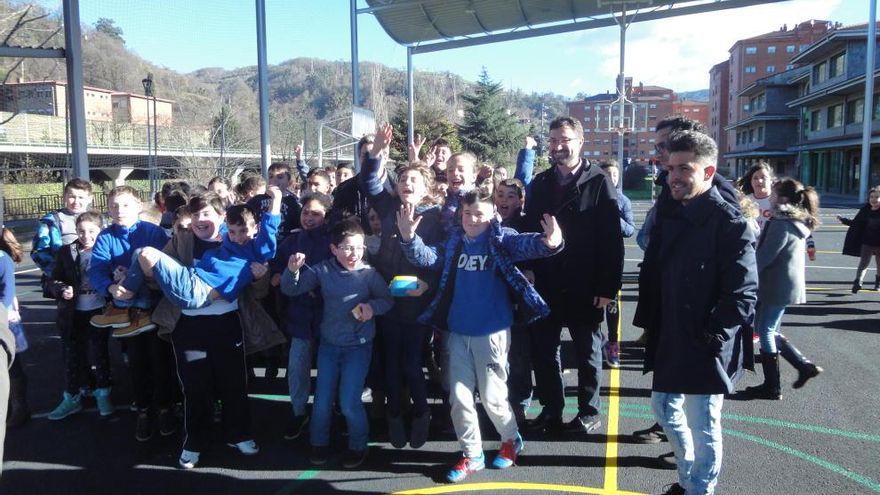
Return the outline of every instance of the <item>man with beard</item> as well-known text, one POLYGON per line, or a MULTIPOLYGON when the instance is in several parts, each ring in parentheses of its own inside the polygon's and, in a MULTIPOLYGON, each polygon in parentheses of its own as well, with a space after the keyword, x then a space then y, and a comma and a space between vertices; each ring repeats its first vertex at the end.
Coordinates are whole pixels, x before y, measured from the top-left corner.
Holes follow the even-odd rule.
POLYGON ((562 430, 562 415, 564 404, 564 385, 559 351, 562 326, 568 327, 574 345, 578 371, 578 415, 567 425, 571 431, 587 433, 602 425, 599 417, 603 338, 599 326, 604 316, 604 309, 615 297, 621 286, 624 248, 620 226, 616 191, 610 180, 599 168, 580 157, 584 131, 579 121, 566 117, 559 117, 552 121, 549 128, 548 150, 552 168, 536 176, 532 182, 525 209, 531 231, 540 232, 540 219, 545 214, 555 216, 566 238, 566 249, 554 257, 534 261, 530 267, 535 272, 535 287, 551 308, 550 316, 533 324, 531 331, 533 359, 537 392, 544 409, 531 423, 528 429, 534 432, 558 432, 562 430))

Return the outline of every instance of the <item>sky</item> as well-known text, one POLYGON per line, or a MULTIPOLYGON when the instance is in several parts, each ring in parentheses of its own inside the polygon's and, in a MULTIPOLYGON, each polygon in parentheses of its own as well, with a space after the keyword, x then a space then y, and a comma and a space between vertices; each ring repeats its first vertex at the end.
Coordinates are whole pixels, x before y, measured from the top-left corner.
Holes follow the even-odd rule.
MULTIPOLYGON (((729 56, 727 51, 736 40, 772 31, 810 19, 834 20, 846 25, 867 22, 869 2, 862 0, 790 0, 766 5, 631 24, 627 32, 626 74, 638 82, 668 87, 680 92, 709 88, 709 69, 729 56)), ((123 31, 127 46, 150 62, 185 73, 204 67, 233 68, 257 64, 254 0, 81 0, 81 23, 92 26, 101 17, 111 18, 123 31)), ((449 71, 475 81, 484 65, 492 79, 500 81, 506 88, 540 93, 551 92, 573 98, 579 92, 590 94, 612 90, 619 67, 619 28, 610 27, 417 55, 413 58, 416 70, 449 71)), ((351 61, 348 0, 266 0, 267 52, 270 65, 301 56, 351 61)), ((406 68, 406 49, 389 39, 372 15, 358 15, 359 58, 402 69, 406 68)), ((366 6, 365 0, 359 0, 358 6, 366 6)))

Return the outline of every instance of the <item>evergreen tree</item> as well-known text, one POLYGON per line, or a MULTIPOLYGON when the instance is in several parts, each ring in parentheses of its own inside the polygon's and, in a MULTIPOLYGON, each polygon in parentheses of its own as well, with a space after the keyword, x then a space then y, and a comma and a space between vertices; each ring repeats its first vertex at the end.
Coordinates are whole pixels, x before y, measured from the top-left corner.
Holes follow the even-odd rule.
POLYGON ((463 124, 459 126, 459 134, 463 148, 475 154, 480 160, 499 165, 512 163, 519 145, 524 135, 524 130, 513 114, 509 113, 503 98, 503 91, 500 83, 491 80, 484 66, 473 94, 463 96, 465 103, 463 124))

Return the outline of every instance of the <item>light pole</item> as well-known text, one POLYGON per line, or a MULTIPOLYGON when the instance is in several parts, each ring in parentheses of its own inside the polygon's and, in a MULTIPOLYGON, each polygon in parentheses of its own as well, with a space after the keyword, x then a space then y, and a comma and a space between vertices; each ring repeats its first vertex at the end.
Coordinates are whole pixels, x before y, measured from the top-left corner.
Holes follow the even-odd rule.
POLYGON ((150 194, 152 198, 155 194, 157 190, 155 166, 151 149, 150 111, 150 99, 153 95, 153 82, 152 73, 148 73, 146 78, 142 80, 145 95, 147 104, 146 136, 148 156, 148 174, 150 186, 150 194))

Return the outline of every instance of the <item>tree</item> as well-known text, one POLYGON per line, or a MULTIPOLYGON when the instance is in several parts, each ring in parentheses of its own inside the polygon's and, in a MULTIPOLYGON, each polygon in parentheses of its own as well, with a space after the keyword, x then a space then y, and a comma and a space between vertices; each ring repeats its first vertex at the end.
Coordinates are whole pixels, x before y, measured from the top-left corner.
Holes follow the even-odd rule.
POLYGON ((112 19, 101 17, 96 21, 95 26, 96 31, 104 34, 124 44, 125 42, 123 38, 123 31, 120 27, 116 26, 114 21, 112 19))
MULTIPOLYGON (((427 141, 420 152, 423 157, 433 141, 442 137, 448 141, 453 152, 459 151, 461 147, 457 126, 445 118, 443 108, 421 105, 417 103, 414 109, 414 118, 415 122, 414 133, 425 137, 427 141)), ((408 155, 408 144, 406 139, 407 127, 407 105, 400 105, 391 120, 394 131, 394 140, 390 151, 391 159, 398 162, 406 162, 408 155)))
POLYGON ((483 68, 473 94, 463 95, 465 103, 463 124, 459 126, 460 139, 464 149, 472 152, 481 160, 500 165, 512 162, 525 131, 504 103, 501 84, 491 80, 485 68, 483 68))

